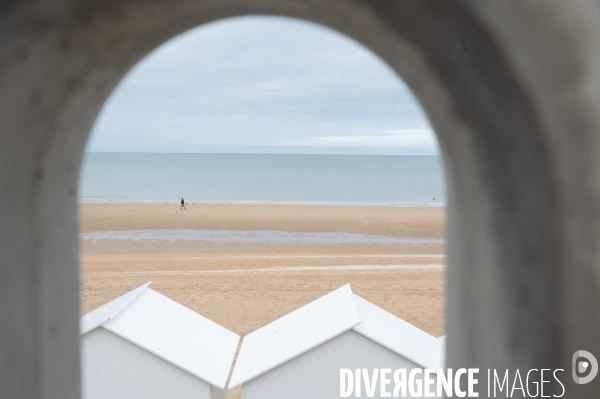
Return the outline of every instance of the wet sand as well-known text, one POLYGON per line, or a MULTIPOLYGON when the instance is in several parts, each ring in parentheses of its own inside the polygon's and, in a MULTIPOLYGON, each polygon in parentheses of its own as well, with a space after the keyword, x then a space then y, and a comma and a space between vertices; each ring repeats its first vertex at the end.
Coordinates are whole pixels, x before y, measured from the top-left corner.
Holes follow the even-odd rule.
POLYGON ((355 207, 298 206, 198 205, 187 204, 187 211, 179 211, 179 205, 95 204, 81 204, 81 232, 125 230, 164 229, 250 230, 263 230, 297 232, 343 232, 414 238, 445 238, 445 208, 355 207))

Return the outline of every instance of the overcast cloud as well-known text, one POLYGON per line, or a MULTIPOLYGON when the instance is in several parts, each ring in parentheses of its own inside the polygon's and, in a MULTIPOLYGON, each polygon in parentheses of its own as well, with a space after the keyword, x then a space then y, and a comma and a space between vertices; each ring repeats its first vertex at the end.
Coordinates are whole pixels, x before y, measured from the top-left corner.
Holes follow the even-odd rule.
POLYGON ((386 154, 438 154, 437 143, 427 119, 410 91, 388 66, 359 44, 344 36, 321 26, 297 20, 275 17, 241 17, 211 23, 187 32, 166 43, 140 62, 124 79, 106 103, 93 130, 87 151, 150 152, 314 153, 386 154))

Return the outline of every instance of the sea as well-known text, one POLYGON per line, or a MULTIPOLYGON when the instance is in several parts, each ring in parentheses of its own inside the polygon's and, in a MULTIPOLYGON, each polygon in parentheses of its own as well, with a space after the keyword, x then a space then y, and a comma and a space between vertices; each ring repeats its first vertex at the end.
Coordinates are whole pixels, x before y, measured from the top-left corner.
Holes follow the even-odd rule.
POLYGON ((377 155, 303 155, 235 154, 160 153, 104 153, 90 152, 85 154, 80 179, 79 201, 83 203, 178 203, 183 196, 187 203, 196 204, 300 205, 313 206, 319 205, 342 206, 446 206, 446 189, 441 156, 377 155))

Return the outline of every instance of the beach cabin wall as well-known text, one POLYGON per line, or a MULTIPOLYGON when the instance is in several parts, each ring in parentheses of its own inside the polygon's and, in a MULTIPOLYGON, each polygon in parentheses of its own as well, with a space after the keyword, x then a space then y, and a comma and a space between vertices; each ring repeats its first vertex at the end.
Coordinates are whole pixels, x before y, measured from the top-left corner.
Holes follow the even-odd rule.
POLYGON ((180 399, 211 399, 211 385, 140 347, 103 328, 96 328, 81 337, 82 371, 82 399, 130 399, 134 398, 155 399, 175 398, 180 399))
POLYGON ((153 399, 225 399, 229 397, 226 387, 228 376, 239 341, 239 336, 176 302, 150 289, 147 283, 108 303, 80 318, 80 329, 82 392, 83 399, 130 399, 134 398, 153 399))
MULTIPOLYGON (((444 348, 439 339, 430 335, 388 312, 352 293, 350 285, 346 285, 247 335, 244 339, 235 365, 230 384, 231 389, 242 385, 242 399, 280 399, 286 397, 325 399, 340 397, 340 369, 366 369, 369 383, 365 384, 365 377, 361 372, 360 396, 355 389, 351 397, 384 397, 394 389, 393 372, 397 369, 406 369, 406 382, 411 369, 438 369, 444 366, 444 348), (390 380, 381 396, 381 376, 372 386, 374 369, 390 369, 391 373, 385 377, 390 380)), ((430 374, 430 392, 436 392, 437 378, 435 374, 430 374)), ((416 379, 423 386, 423 373, 419 373, 416 379)), ((407 382, 406 397, 411 397, 407 382)))
MULTIPOLYGON (((414 368, 422 368, 415 363, 354 331, 350 330, 307 352, 243 384, 242 392, 242 399, 279 399, 290 396, 290 392, 294 393, 293 397, 317 399, 340 398, 340 368, 348 368, 353 371, 358 368, 365 368, 369 370, 369 377, 372 378, 372 370, 376 368, 390 368, 392 371, 399 368, 407 368, 407 373, 414 368)), ((381 398, 380 393, 380 377, 377 375, 377 381, 374 387, 374 396, 368 396, 364 381, 361 381, 361 397, 381 398)), ((391 393, 394 389, 393 374, 387 374, 390 383, 387 387, 387 392, 391 393)), ((432 391, 434 393, 437 381, 434 374, 433 379, 432 391)), ((411 398, 407 389, 407 397, 411 398)), ((354 393, 350 397, 356 397, 354 393)))

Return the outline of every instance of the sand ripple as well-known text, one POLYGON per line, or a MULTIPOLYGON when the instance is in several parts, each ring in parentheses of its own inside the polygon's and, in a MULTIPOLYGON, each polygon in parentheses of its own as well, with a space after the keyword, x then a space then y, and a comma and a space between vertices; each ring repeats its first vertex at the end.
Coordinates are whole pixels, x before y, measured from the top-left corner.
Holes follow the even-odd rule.
POLYGON ((234 269, 210 270, 160 270, 138 271, 108 271, 92 272, 82 273, 86 275, 117 276, 122 275, 136 276, 143 275, 177 275, 184 276, 188 275, 217 274, 281 274, 300 273, 308 271, 318 272, 357 271, 392 271, 399 270, 408 271, 413 270, 417 271, 430 270, 444 270, 446 265, 440 264, 428 264, 408 265, 405 264, 401 265, 352 265, 330 266, 308 266, 286 267, 262 268, 234 269))

